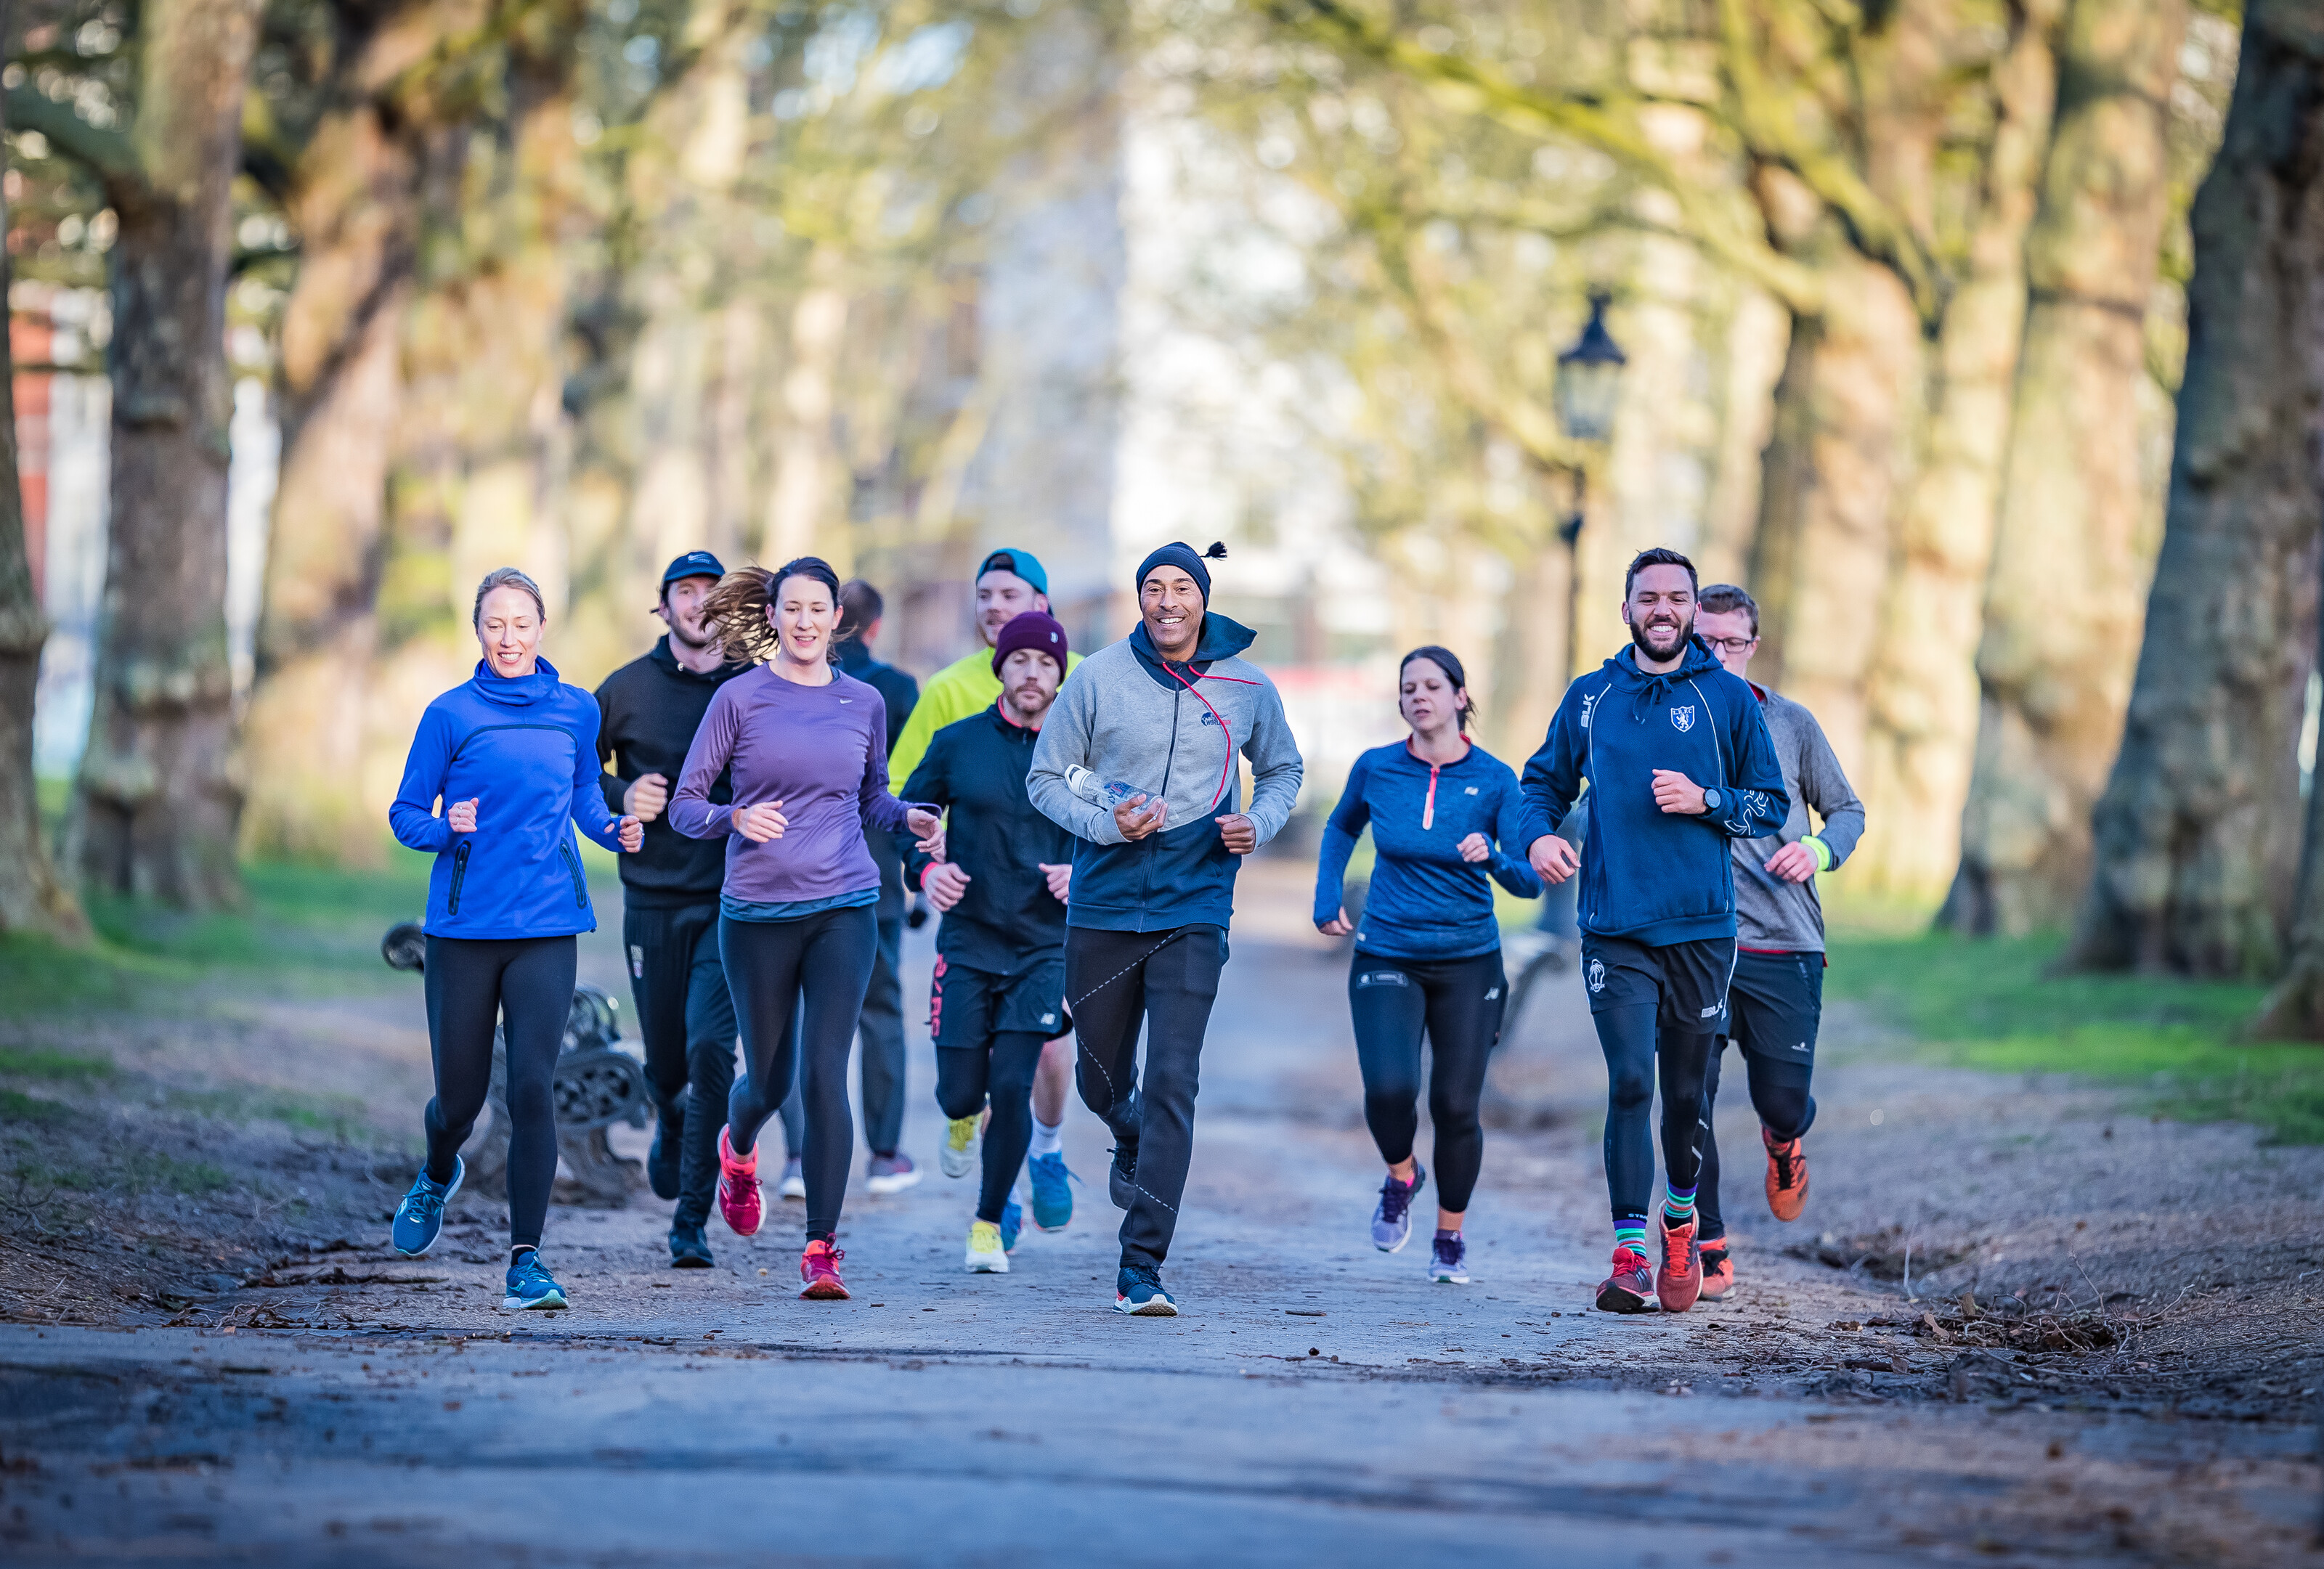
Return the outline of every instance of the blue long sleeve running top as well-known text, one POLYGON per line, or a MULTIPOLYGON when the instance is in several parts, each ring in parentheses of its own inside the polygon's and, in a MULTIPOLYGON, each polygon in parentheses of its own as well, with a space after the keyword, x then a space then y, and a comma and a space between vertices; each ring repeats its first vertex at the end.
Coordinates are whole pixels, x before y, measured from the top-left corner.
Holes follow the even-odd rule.
POLYGON ((1537 897, 1543 889, 1518 841, 1525 805, 1517 776, 1508 766, 1474 745, 1462 759, 1443 766, 1425 763, 1402 741, 1361 754, 1326 826, 1320 855, 1313 918, 1320 924, 1334 917, 1342 904, 1345 868, 1360 834, 1370 826, 1378 857, 1355 940, 1360 950, 1384 959, 1452 959, 1483 955, 1499 947, 1500 936, 1488 876, 1518 897, 1537 897), (1457 847, 1471 833, 1482 833, 1494 847, 1489 860, 1473 864, 1463 859, 1457 847))
POLYGON ((545 658, 530 676, 510 680, 494 675, 481 660, 471 680, 435 698, 421 717, 389 821, 398 841, 410 849, 435 852, 424 930, 432 936, 493 940, 576 934, 596 929, 586 881, 569 823, 576 823, 601 846, 618 851, 618 822, 601 794, 596 739, 601 712, 589 692, 565 684, 545 658), (435 808, 439 798, 447 804, 475 798, 478 824, 473 832, 456 834, 435 808))

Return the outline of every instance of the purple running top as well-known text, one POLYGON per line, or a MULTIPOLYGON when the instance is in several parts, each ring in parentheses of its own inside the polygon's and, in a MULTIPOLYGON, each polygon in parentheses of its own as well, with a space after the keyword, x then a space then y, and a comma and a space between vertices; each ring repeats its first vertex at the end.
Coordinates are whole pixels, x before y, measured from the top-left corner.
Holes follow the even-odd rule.
POLYGON ((694 738, 668 810, 671 825, 689 838, 727 838, 724 895, 751 904, 778 904, 825 899, 878 888, 879 872, 864 840, 866 826, 891 831, 906 829, 908 806, 890 794, 886 763, 884 701, 875 688, 835 670, 829 684, 811 687, 785 680, 763 665, 718 688, 694 738), (754 844, 731 827, 736 809, 777 801, 789 825, 780 838, 754 844), (713 804, 707 792, 731 762, 733 804, 713 804))

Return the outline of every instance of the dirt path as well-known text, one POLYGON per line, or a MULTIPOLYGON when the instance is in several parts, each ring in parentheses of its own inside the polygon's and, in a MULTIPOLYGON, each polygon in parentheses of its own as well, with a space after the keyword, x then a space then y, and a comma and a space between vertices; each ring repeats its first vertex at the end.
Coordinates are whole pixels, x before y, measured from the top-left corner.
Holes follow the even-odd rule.
MULTIPOLYGON (((179 1171, 134 1200, 17 1184, 17 1214, 78 1216, 10 1248, 0 1340, 0 1531, 14 1562, 113 1557, 402 1564, 466 1548, 540 1563, 829 1557, 1111 1561, 1409 1562, 1464 1550, 1491 1562, 1716 1562, 2092 1561, 2282 1564, 2307 1553, 2319 1481, 2301 1394, 2317 1382, 2313 1335, 2293 1340, 2318 1293, 2286 1261, 2319 1247, 2319 1152, 2255 1151, 2249 1133, 2126 1117, 2121 1096, 1926 1069, 1853 1020, 1831 1021, 1808 1218, 1779 1228, 1758 1204, 1757 1159, 1730 1162, 1744 1284, 1729 1302, 1671 1319, 1618 1319, 1586 1310, 1606 1244, 1597 1141, 1604 1080, 1577 987, 1561 982, 1517 1032, 1495 1074, 1516 1129, 1495 1129, 1471 1221, 1473 1285, 1430 1287, 1416 1254, 1379 1255, 1363 1234, 1378 1168, 1359 1119, 1340 957, 1299 925, 1299 868, 1255 867, 1206 1065, 1195 1171, 1169 1277, 1188 1311, 1176 1321, 1127 1321, 1108 1311, 1116 1219, 1098 1181, 1068 1232, 1027 1237, 1007 1278, 959 1273, 968 1186, 936 1177, 893 1199, 852 1196, 843 1240, 854 1302, 811 1306, 791 1296, 798 1207, 779 1207, 758 1239, 712 1232, 718 1269, 668 1271, 660 1206, 553 1214, 548 1248, 577 1308, 515 1321, 498 1313, 496 1214, 469 1202, 438 1254, 406 1263, 380 1245, 409 1158, 368 1149, 363 1126, 231 1115, 206 1083, 244 1107, 274 1095, 425 1095, 416 986, 383 977, 348 996, 264 998, 226 986, 176 1015, 9 1024, 0 1045, 123 1060, 115 1080, 32 1086, 59 1113, 27 1127, 60 1178, 120 1151, 223 1171, 207 1193, 179 1171), (1914 1289, 1872 1278, 1909 1243, 1920 1257, 1962 1255, 1914 1289), (2123 1338, 2091 1353, 2040 1344, 2097 1323, 2123 1338), (2248 1268, 2263 1232, 2282 1280, 2248 1268), (1960 1291, 2008 1317, 1962 1320, 1960 1291)), ((917 1057, 907 1147, 931 1155, 939 1123, 917 1057)), ((1067 1123, 1070 1163, 1101 1177, 1103 1131, 1078 1111, 1067 1123)), ((1757 1153, 1738 1095, 1720 1119, 1728 1149, 1757 1153)), ((584 970, 621 995, 616 950, 600 936, 584 970)))

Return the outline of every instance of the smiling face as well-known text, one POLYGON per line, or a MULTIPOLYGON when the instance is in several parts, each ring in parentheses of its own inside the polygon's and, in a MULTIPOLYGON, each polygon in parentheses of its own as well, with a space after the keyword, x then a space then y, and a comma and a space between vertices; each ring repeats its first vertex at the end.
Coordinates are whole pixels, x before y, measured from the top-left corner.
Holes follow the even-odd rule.
POLYGON ((1670 661, 1681 655, 1693 627, 1696 613, 1694 583, 1691 573, 1683 567, 1659 563, 1638 570, 1621 610, 1639 655, 1659 664, 1670 661))
POLYGON ((1054 657, 1035 648, 1014 648, 1002 663, 1000 674, 1003 688, 1003 700, 1016 722, 1029 729, 1038 729, 1055 698, 1064 674, 1054 657))
POLYGON ((485 594, 476 614, 475 631, 488 668, 503 678, 514 679, 533 674, 544 627, 539 608, 531 593, 514 586, 501 586, 485 594))
POLYGON ((1205 602, 1194 579, 1182 569, 1167 565, 1155 568, 1140 583, 1141 615, 1149 638, 1165 658, 1182 663, 1190 657, 1198 639, 1205 602))
POLYGON ((712 642, 703 627, 703 604, 719 580, 704 575, 679 579, 666 585, 662 600, 654 612, 666 621, 674 641, 688 649, 700 651, 712 642))
POLYGON ((779 582, 766 612, 769 622, 779 636, 782 657, 799 665, 811 665, 825 660, 839 611, 829 587, 815 578, 796 574, 779 582))
POLYGON ((1442 734, 1448 726, 1457 726, 1459 715, 1467 702, 1466 689, 1455 686, 1440 665, 1433 660, 1424 657, 1412 659, 1404 665, 1400 677, 1399 712, 1415 732, 1426 737, 1442 734))
POLYGON ((978 626, 985 646, 994 647, 1001 629, 1019 615, 1035 611, 1047 612, 1050 605, 1047 596, 1036 590, 1028 581, 1010 571, 996 569, 985 573, 976 580, 975 595, 978 626))

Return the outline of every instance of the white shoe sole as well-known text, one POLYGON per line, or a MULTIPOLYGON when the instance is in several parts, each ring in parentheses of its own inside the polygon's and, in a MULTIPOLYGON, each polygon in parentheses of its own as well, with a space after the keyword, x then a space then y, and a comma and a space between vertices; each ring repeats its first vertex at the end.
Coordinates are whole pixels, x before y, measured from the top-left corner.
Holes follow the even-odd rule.
POLYGON ((1391 1245, 1382 1244, 1376 1240, 1372 1243, 1377 1251, 1390 1254, 1401 1252, 1410 1239, 1411 1233, 1408 1227, 1405 1234, 1391 1245))
POLYGON ((923 1174, 916 1169, 911 1171, 868 1179, 865 1185, 868 1192, 874 1195, 890 1195, 906 1190, 916 1186, 921 1181, 923 1174))
POLYGON ((538 1301, 529 1302, 514 1297, 504 1297, 500 1306, 502 1311, 513 1311, 569 1308, 569 1304, 560 1293, 552 1299, 545 1298, 538 1301))
POLYGON ((408 1252, 399 1247, 393 1250, 405 1258, 419 1258, 428 1253, 440 1238, 442 1231, 441 1209, 447 1209, 450 1203, 457 1195, 465 1182, 465 1161, 456 1155, 456 1170, 454 1179, 444 1197, 439 1214, 439 1221, 437 1234, 419 1249, 408 1252))
POLYGON ((803 1179, 787 1179, 779 1185, 778 1191, 780 1197, 787 1200, 805 1200, 806 1189, 803 1179))
POLYGON ((1010 1273, 1010 1265, 1006 1252, 986 1253, 972 1249, 965 1256, 964 1267, 968 1273, 1010 1273))
POLYGON ((1463 1284, 1471 1283, 1470 1277, 1465 1271, 1450 1273, 1441 1272, 1432 1269, 1430 1272, 1430 1280, 1435 1283, 1463 1284))
POLYGON ((1143 1305, 1131 1305, 1126 1298, 1117 1297, 1115 1311, 1130 1316, 1160 1317, 1177 1317, 1179 1312, 1174 1302, 1163 1296, 1157 1296, 1143 1305))

